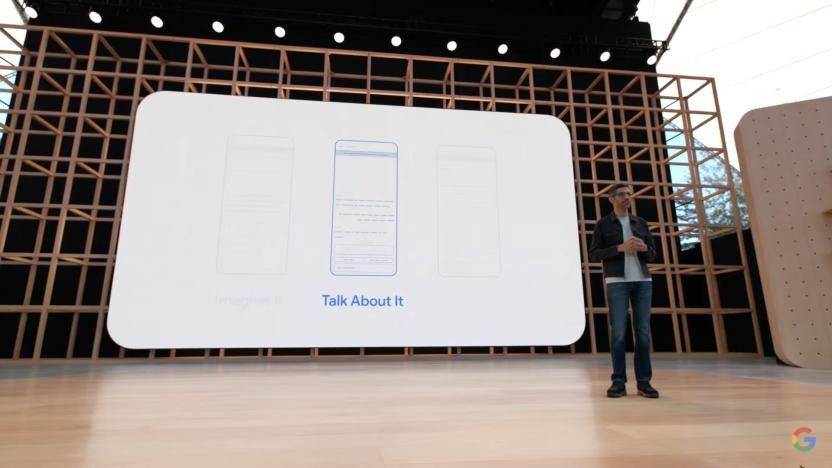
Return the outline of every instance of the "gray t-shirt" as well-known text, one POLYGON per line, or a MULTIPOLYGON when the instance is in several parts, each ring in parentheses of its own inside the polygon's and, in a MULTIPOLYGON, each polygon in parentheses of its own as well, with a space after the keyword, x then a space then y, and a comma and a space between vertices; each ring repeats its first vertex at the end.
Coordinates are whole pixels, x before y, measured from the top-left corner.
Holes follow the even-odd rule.
MULTIPOLYGON (((625 268, 625 277, 609 277, 605 278, 606 284, 622 282, 652 281, 652 278, 643 274, 637 253, 625 253, 625 260, 624 264, 625 268)), ((623 238, 624 243, 633 236, 630 224, 630 220, 629 216, 616 218, 622 224, 623 238)))

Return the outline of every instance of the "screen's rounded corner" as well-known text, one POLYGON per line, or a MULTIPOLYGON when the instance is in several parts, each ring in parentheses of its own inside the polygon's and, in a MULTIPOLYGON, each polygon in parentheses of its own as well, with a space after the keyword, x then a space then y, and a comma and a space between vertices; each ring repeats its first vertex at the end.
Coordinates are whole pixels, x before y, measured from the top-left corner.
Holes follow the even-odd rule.
POLYGON ((155 91, 146 96, 138 103, 136 111, 136 116, 135 120, 138 120, 139 116, 148 112, 148 109, 158 105, 156 102, 162 99, 168 99, 168 96, 174 96, 180 94, 176 92, 167 90, 162 90, 158 91, 155 91))
POLYGON ((567 346, 575 344, 584 334, 586 330, 586 319, 579 322, 577 329, 575 329, 577 333, 573 336, 566 340, 563 346, 567 346))
POLYGON ((570 130, 568 126, 564 121, 557 117, 551 116, 554 120, 557 131, 561 132, 568 140, 571 140, 571 134, 570 130))
POLYGON ((535 114, 528 116, 531 117, 536 118, 544 125, 554 125, 556 128, 555 132, 560 132, 566 135, 571 141, 571 136, 569 128, 567 124, 563 120, 556 116, 549 114, 535 114))
POLYGON ((107 316, 106 327, 107 332, 112 340, 119 346, 128 349, 142 349, 142 346, 132 342, 130 338, 123 334, 123 328, 118 324, 118 320, 113 318, 118 316, 117 315, 113 315, 111 311, 107 316))

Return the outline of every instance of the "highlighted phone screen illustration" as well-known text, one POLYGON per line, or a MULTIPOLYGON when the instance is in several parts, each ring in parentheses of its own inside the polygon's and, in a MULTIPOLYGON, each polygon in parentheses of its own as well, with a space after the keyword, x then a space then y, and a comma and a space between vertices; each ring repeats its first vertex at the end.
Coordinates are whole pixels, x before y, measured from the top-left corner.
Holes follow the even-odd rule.
POLYGON ((398 148, 395 143, 363 141, 339 140, 335 146, 332 213, 330 271, 334 275, 371 276, 391 276, 397 273, 397 245, 398 165, 398 148))
POLYGON ((217 260, 217 272, 232 274, 284 274, 286 270, 291 199, 292 166, 294 149, 291 139, 266 136, 235 136, 229 137, 227 142, 217 260))

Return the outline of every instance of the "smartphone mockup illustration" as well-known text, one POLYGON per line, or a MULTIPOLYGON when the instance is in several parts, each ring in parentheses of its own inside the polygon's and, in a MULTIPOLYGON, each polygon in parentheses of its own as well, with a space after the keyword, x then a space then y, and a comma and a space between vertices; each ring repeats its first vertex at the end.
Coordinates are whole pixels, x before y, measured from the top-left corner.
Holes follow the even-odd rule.
POLYGON ((335 143, 332 209, 330 270, 333 275, 358 276, 391 276, 397 273, 398 199, 398 148, 395 143, 370 141, 340 140, 335 143))
POLYGON ((217 269, 219 273, 273 275, 284 274, 286 270, 288 251, 293 159, 294 147, 291 139, 270 136, 232 135, 227 141, 217 259, 217 269))
POLYGON ((500 233, 497 182, 497 165, 494 149, 481 147, 443 146, 437 150, 437 209, 438 261, 439 273, 443 276, 493 277, 499 275, 501 270, 500 233))

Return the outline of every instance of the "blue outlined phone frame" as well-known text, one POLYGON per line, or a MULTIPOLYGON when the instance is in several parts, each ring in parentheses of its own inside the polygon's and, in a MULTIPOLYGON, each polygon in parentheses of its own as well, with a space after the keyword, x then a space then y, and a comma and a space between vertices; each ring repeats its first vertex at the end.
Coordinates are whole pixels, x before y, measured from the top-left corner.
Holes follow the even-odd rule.
POLYGON ((398 168, 399 148, 395 142, 387 141, 363 140, 337 140, 333 146, 333 169, 332 186, 330 232, 330 243, 329 270, 332 275, 337 276, 395 276, 398 271, 398 205, 399 191, 398 168), (392 157, 395 161, 395 235, 393 263, 393 268, 391 273, 373 273, 361 272, 357 273, 337 272, 333 270, 333 260, 335 244, 334 240, 335 218, 335 213, 336 205, 335 201, 336 191, 337 165, 339 153, 343 156, 352 156, 349 154, 342 154, 349 151, 339 150, 339 145, 343 143, 363 143, 387 145, 391 145, 395 149, 395 153, 385 152, 380 152, 380 154, 370 154, 374 152, 365 150, 361 151, 355 151, 354 156, 392 157))

